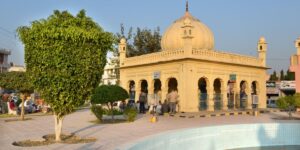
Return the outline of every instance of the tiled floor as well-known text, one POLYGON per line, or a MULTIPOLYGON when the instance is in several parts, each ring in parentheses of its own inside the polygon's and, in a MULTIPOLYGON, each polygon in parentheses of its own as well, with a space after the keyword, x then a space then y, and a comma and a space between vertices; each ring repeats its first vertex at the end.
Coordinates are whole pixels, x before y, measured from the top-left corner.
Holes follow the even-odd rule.
MULTIPOLYGON (((102 149, 106 150, 115 149, 142 139, 146 138, 151 135, 178 129, 180 129, 225 124, 253 123, 284 122, 297 122, 300 124, 299 120, 286 121, 274 120, 273 118, 279 115, 286 115, 286 113, 278 112, 274 112, 266 114, 262 114, 257 117, 248 115, 228 116, 202 118, 198 117, 192 118, 172 117, 168 116, 160 116, 157 123, 149 123, 150 115, 140 115, 136 121, 132 123, 108 124, 101 125, 99 124, 94 124, 89 122, 96 119, 89 109, 84 109, 67 116, 64 121, 63 126, 63 133, 75 133, 83 137, 94 137, 98 139, 95 143, 83 144, 55 144, 47 146, 35 147, 25 149, 93 149, 102 149)), ((31 116, 34 120, 11 122, 4 122, 4 118, 0 119, 0 149, 6 150, 11 149, 22 149, 22 148, 11 145, 12 142, 26 139, 39 140, 44 134, 54 133, 54 120, 53 116, 31 116)))

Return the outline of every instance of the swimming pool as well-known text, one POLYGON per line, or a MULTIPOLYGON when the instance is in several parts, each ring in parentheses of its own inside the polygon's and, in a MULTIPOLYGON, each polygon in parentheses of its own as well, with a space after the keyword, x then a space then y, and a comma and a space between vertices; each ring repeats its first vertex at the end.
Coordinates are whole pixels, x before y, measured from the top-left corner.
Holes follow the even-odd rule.
POLYGON ((300 145, 300 123, 264 123, 262 124, 243 124, 227 125, 204 127, 188 129, 172 131, 163 133, 149 137, 143 140, 133 144, 132 144, 120 149, 125 150, 156 150, 160 149, 165 150, 208 150, 217 150, 232 149, 252 147, 269 146, 294 145, 300 145))

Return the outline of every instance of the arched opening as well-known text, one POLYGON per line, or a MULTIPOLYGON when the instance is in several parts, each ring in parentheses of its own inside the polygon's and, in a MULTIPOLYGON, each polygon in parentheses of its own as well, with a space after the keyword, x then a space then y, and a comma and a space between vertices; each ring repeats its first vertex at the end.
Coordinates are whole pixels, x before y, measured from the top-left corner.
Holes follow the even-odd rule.
POLYGON ((135 87, 135 83, 132 79, 130 82, 129 80, 129 102, 132 103, 130 102, 135 102, 135 93, 136 95, 135 87))
POLYGON ((206 79, 202 77, 202 78, 199 79, 198 82, 199 103, 199 111, 203 111, 207 110, 207 102, 208 98, 207 89, 207 85, 208 85, 206 81, 207 81, 206 79))
POLYGON ((247 105, 248 96, 246 92, 247 86, 247 82, 243 80, 243 81, 240 82, 240 98, 239 96, 240 100, 240 108, 244 109, 248 106, 247 105))
POLYGON ((178 84, 176 78, 170 78, 168 82, 168 93, 170 93, 172 91, 178 91, 178 87, 177 89, 178 84))
POLYGON ((154 79, 154 93, 158 92, 156 91, 161 91, 161 83, 160 79, 154 79))
POLYGON ((141 80, 141 87, 140 85, 141 89, 140 88, 141 92, 148 93, 148 84, 146 80, 141 80))
POLYGON ((258 83, 255 81, 253 81, 251 85, 251 94, 252 104, 252 108, 258 108, 259 101, 258 94, 258 89, 257 91, 258 83))
POLYGON ((215 79, 214 82, 213 87, 214 85, 214 98, 213 96, 214 104, 214 110, 221 110, 222 108, 222 102, 221 87, 221 80, 219 79, 215 79))
POLYGON ((235 96, 234 89, 235 85, 235 81, 228 80, 227 85, 227 93, 228 105, 228 109, 234 109, 234 96, 235 98, 234 94, 235 96))

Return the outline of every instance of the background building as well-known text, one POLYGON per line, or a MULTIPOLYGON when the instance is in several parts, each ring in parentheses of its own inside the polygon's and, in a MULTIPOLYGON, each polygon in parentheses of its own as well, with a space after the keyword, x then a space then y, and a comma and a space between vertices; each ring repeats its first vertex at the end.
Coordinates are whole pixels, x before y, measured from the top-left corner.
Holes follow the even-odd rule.
POLYGON ((110 57, 107 61, 106 66, 105 64, 104 70, 101 81, 101 84, 110 85, 114 85, 118 84, 119 80, 119 69, 117 61, 118 61, 118 57, 110 57))
POLYGON ((0 73, 5 72, 7 72, 10 67, 10 65, 8 61, 8 57, 11 53, 9 50, 5 49, 0 49, 0 73))
POLYGON ((15 65, 11 66, 8 70, 8 72, 14 72, 12 71, 19 72, 25 72, 26 70, 24 66, 18 65, 15 65))

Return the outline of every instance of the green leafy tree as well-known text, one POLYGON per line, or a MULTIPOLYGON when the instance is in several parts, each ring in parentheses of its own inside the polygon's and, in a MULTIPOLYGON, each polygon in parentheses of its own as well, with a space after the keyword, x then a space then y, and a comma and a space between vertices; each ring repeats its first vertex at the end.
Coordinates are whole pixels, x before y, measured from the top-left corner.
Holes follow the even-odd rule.
POLYGON ((113 120, 114 120, 113 105, 113 103, 117 101, 121 101, 127 99, 129 96, 127 91, 121 87, 117 85, 102 85, 98 87, 97 87, 94 92, 91 98, 91 103, 94 104, 99 104, 106 105, 111 113, 112 119, 113 120))
POLYGON ((106 61, 106 57, 107 51, 112 49, 113 37, 111 33, 106 32, 96 23, 92 19, 86 15, 84 10, 82 10, 75 16, 66 11, 61 11, 55 10, 53 14, 46 19, 37 20, 32 22, 30 26, 20 26, 17 31, 19 36, 25 47, 25 61, 28 73, 35 88, 42 96, 51 107, 54 113, 56 141, 61 141, 62 122, 65 116, 75 111, 75 109, 83 104, 85 100, 89 99, 92 90, 99 84, 106 61))
MULTIPOLYGON (((135 33, 131 33, 133 32, 133 30, 131 26, 130 28, 127 35, 125 35, 124 31, 124 27, 121 23, 121 32, 115 34, 115 38, 117 43, 118 44, 121 39, 121 38, 125 38, 127 42, 127 49, 126 53, 127 57, 139 56, 140 55, 156 52, 160 51, 161 49, 160 40, 161 42, 160 28, 158 27, 152 31, 152 30, 146 28, 142 29, 138 27, 135 33)), ((117 47, 115 50, 116 53, 118 53, 117 47)))
POLYGON ((280 79, 281 81, 285 79, 284 76, 285 78, 284 71, 282 69, 280 72, 280 79))
POLYGON ((24 120, 25 115, 24 106, 24 102, 27 96, 28 96, 35 91, 34 90, 32 83, 30 82, 28 74, 25 72, 6 72, 0 74, 0 86, 6 89, 11 90, 18 90, 16 91, 22 94, 22 99, 21 97, 22 102, 21 113, 21 119, 24 120))
POLYGON ((273 74, 271 75, 269 80, 272 81, 278 81, 278 79, 276 71, 274 70, 273 74))
POLYGON ((294 72, 290 72, 288 69, 285 76, 285 80, 295 80, 295 76, 294 72))
POLYGON ((160 50, 161 50, 160 42, 161 38, 160 33, 160 29, 158 28, 152 32, 150 29, 143 29, 137 28, 136 35, 135 33, 134 40, 134 45, 137 51, 139 51, 134 55, 141 55, 150 53, 157 52, 160 50))
POLYGON ((280 108, 283 109, 288 110, 289 117, 291 120, 292 116, 292 112, 295 111, 296 107, 300 107, 300 93, 294 95, 293 96, 289 95, 290 96, 281 97, 276 101, 276 105, 280 108))

